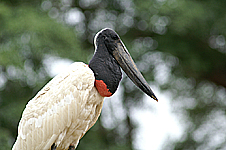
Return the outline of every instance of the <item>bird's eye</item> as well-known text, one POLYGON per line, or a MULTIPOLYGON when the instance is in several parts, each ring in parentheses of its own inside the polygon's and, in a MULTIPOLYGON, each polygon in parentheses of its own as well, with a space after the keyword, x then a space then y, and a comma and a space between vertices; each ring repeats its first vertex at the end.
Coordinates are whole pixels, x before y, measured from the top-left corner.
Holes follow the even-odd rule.
POLYGON ((103 36, 104 41, 106 38, 106 36, 103 36))
POLYGON ((112 39, 116 40, 119 39, 117 35, 113 35, 112 38, 112 39))

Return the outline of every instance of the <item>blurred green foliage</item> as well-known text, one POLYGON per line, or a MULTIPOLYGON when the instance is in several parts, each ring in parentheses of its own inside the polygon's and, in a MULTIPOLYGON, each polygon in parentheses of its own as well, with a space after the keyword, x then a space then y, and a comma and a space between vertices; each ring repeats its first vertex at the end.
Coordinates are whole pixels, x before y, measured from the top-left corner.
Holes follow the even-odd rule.
MULTIPOLYGON (((225 149, 226 133, 225 127, 226 89, 226 44, 225 40, 226 32, 225 8, 226 4, 223 0, 208 0, 204 1, 198 0, 189 1, 183 0, 152 0, 148 1, 128 0, 108 0, 104 1, 98 0, 66 0, 62 1, 56 0, 2 0, 0 4, 0 134, 0 149, 10 149, 17 135, 17 126, 22 112, 26 104, 51 77, 45 65, 44 60, 50 57, 66 58, 75 61, 88 62, 94 50, 93 45, 93 37, 96 32, 105 27, 113 28, 118 32, 146 79, 163 90, 169 91, 172 96, 172 107, 178 115, 178 119, 182 120, 185 131, 182 138, 177 141, 168 139, 162 149, 225 149)), ((123 91, 122 96, 124 109, 126 113, 125 118, 117 123, 113 129, 106 129, 99 120, 80 142, 78 149, 133 149, 133 131, 137 126, 131 119, 131 107, 143 107, 143 95, 126 77, 122 82, 123 91), (122 126, 128 130, 120 130, 122 126)))

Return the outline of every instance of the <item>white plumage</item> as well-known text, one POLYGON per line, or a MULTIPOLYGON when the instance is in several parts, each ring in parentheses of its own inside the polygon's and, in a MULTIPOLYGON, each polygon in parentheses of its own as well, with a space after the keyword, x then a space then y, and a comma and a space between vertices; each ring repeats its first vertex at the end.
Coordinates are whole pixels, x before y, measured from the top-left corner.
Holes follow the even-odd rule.
POLYGON ((56 142, 57 150, 62 149, 68 149, 71 143, 76 147, 80 139, 91 126, 95 123, 99 116, 102 108, 104 98, 98 92, 94 86, 95 79, 92 70, 85 64, 80 62, 76 62, 69 66, 69 68, 64 72, 58 75, 54 78, 45 86, 43 88, 33 99, 29 101, 23 113, 19 124, 18 131, 18 136, 16 141, 13 147, 13 150, 46 150, 50 149, 52 144, 56 142))

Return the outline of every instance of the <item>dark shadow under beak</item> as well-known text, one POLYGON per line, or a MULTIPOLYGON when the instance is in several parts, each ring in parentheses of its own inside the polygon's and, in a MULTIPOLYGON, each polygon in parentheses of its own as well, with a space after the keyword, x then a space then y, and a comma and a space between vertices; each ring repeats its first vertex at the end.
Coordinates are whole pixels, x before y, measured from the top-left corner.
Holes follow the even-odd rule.
POLYGON ((116 60, 127 75, 134 83, 137 86, 144 92, 155 100, 158 101, 157 97, 155 95, 151 89, 147 82, 142 75, 138 69, 132 58, 124 45, 120 39, 116 40, 114 44, 115 44, 115 48, 112 53, 113 53, 113 55, 116 60))

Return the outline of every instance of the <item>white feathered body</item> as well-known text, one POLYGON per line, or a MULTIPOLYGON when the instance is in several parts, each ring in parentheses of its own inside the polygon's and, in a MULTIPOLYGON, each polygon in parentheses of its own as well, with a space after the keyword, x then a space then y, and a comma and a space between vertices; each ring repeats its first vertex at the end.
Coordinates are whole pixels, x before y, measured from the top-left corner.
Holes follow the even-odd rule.
POLYGON ((16 141, 13 147, 13 150, 49 150, 51 146, 54 142, 57 146, 57 150, 62 149, 68 149, 71 143, 76 147, 80 139, 91 126, 95 123, 99 116, 102 108, 104 97, 100 96, 100 95, 94 86, 95 79, 92 70, 85 64, 80 62, 76 62, 69 66, 69 68, 64 72, 58 75, 54 78, 39 92, 37 94, 33 99, 29 101, 23 113, 19 124, 18 131, 18 136, 16 141))

